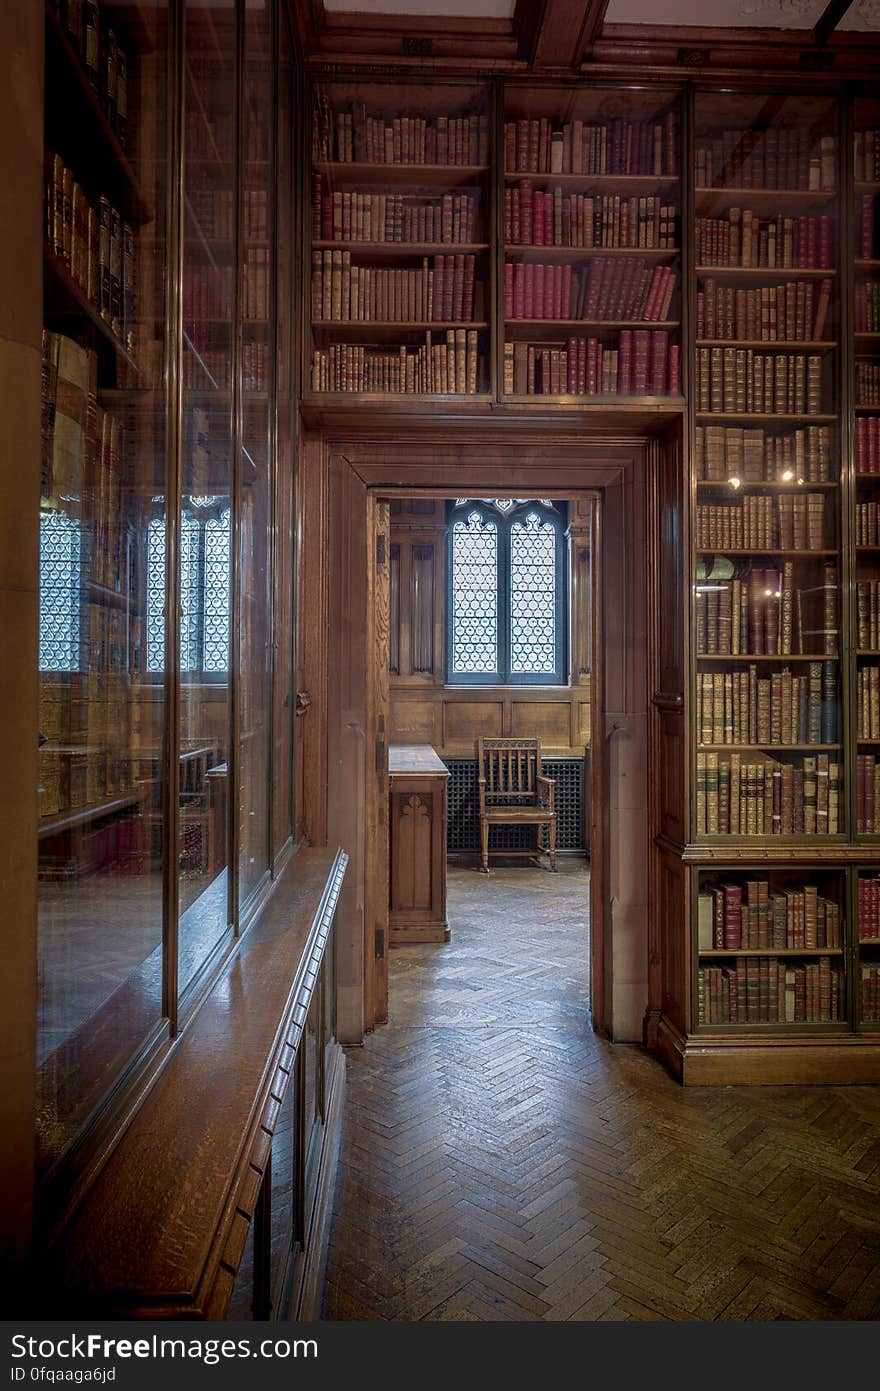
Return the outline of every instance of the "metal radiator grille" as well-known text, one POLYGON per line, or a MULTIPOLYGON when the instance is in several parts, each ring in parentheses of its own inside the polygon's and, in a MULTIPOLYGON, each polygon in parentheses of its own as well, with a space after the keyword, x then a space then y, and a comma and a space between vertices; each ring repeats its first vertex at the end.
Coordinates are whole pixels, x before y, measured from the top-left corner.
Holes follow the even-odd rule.
MULTIPOLYGON (((447 852, 479 852, 479 838, 476 759, 444 759, 449 772, 447 827, 447 852)), ((583 798, 584 758, 554 759, 543 758, 543 772, 556 780, 557 850, 583 851, 585 847, 583 829, 584 802, 583 798)), ((533 829, 526 826, 509 827, 499 826, 490 830, 490 848, 498 851, 528 849, 533 843, 533 829)), ((545 849, 547 842, 545 828, 542 834, 545 849)))

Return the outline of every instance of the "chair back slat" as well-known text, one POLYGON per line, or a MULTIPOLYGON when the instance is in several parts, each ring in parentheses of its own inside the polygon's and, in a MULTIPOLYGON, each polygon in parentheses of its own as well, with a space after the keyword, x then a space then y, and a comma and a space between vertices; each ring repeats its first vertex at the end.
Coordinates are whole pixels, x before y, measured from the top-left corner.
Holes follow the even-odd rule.
POLYGON ((482 737, 476 740, 479 774, 485 779, 485 797, 488 804, 501 802, 505 804, 530 803, 535 799, 538 775, 541 770, 540 740, 533 738, 525 738, 520 740, 482 737))

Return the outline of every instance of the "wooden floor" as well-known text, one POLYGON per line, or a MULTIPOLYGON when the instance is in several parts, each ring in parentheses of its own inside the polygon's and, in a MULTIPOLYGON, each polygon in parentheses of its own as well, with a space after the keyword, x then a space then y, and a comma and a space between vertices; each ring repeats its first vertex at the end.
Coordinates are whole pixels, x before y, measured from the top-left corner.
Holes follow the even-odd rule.
POLYGON ((469 869, 449 872, 450 945, 400 948, 391 954, 391 1023, 348 1054, 348 1100, 323 1317, 338 1320, 683 1320, 866 1319, 880 1317, 880 1088, 682 1089, 640 1048, 610 1046, 590 1034, 586 1019, 586 873, 568 861, 556 876, 531 868, 499 869, 487 880, 469 869))

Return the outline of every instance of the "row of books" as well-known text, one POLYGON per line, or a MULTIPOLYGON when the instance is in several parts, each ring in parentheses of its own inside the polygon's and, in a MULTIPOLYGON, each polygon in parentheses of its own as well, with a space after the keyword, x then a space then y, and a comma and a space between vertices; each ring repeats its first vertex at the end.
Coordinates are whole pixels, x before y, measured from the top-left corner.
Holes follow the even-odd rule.
POLYGON ((731 426, 697 426, 695 430, 694 462, 698 480, 718 482, 734 479, 744 482, 790 482, 794 485, 829 481, 831 470, 832 431, 830 426, 813 425, 777 434, 767 434, 763 429, 731 426))
POLYGON ((845 1016, 846 1006, 845 979, 842 966, 824 956, 820 961, 793 965, 773 957, 740 957, 730 966, 700 966, 698 973, 698 1020, 701 1025, 774 1023, 783 1024, 840 1022, 845 1016))
POLYGON ((108 198, 103 195, 92 203, 58 154, 46 155, 46 236, 49 249, 64 262, 85 296, 99 311, 118 339, 129 349, 133 348, 136 289, 135 276, 134 230, 108 198))
POLYGON ((765 219, 752 209, 733 207, 723 216, 713 217, 697 216, 694 225, 694 253, 697 266, 748 268, 832 268, 831 220, 827 215, 792 217, 781 214, 765 219))
POLYGON ((880 416, 859 416, 855 422, 855 464, 856 472, 862 474, 880 472, 880 416))
POLYGON ((877 259, 880 255, 880 236, 878 236, 877 201, 877 195, 867 194, 861 196, 858 205, 859 255, 861 259, 877 259))
POLYGON ((860 406, 880 406, 880 363, 874 363, 863 361, 857 361, 855 365, 855 380, 856 404, 860 406))
POLYGON ((880 129, 866 129, 861 131, 855 130, 853 140, 853 176, 856 181, 870 182, 880 180, 880 129))
POLYGON ((121 590, 125 572, 128 534, 123 520, 122 481, 124 462, 124 435, 120 417, 99 407, 97 400, 97 356, 65 335, 42 330, 41 419, 41 501, 43 508, 55 508, 76 522, 78 537, 75 553, 81 575, 115 591, 121 590))
POLYGON ((478 351, 477 330, 451 329, 437 342, 427 330, 424 343, 415 347, 403 345, 392 351, 353 344, 333 344, 329 349, 313 351, 311 369, 311 388, 317 392, 343 392, 411 394, 418 393, 472 395, 485 388, 485 359, 478 351))
MULTIPOLYGON (((417 269, 352 266, 350 251, 327 250, 312 252, 311 308, 313 321, 418 323, 423 322, 473 321, 478 295, 475 291, 475 256, 471 254, 443 254, 423 258, 417 269)), ((482 302, 481 286, 478 299, 482 302)))
POLYGON ((370 243, 468 243, 476 238, 478 196, 472 193, 450 193, 436 196, 338 191, 326 193, 327 181, 319 172, 313 176, 312 211, 312 238, 318 240, 370 243))
POLYGON ((401 114, 391 117, 368 113, 364 101, 353 101, 349 110, 333 108, 325 86, 321 85, 315 91, 312 149, 315 160, 396 165, 421 165, 464 166, 487 165, 489 156, 489 120, 485 111, 455 115, 437 114, 429 117, 401 114))
POLYGON ((232 240, 235 234, 235 206, 233 190, 229 189, 210 187, 192 187, 187 190, 187 215, 206 239, 213 240, 232 240))
POLYGON ((504 189, 504 240, 507 245, 539 245, 612 249, 635 248, 674 249, 676 245, 676 208, 655 196, 629 197, 618 195, 565 194, 559 186, 542 191, 534 188, 531 181, 523 180, 518 184, 504 189))
POLYGON ((249 189, 245 187, 242 191, 243 236, 246 241, 268 239, 270 235, 269 224, 269 192, 267 188, 249 189))
POLYGON ((269 247, 246 247, 244 253, 244 262, 242 268, 242 312, 246 320, 267 322, 269 318, 270 290, 270 267, 271 253, 269 247))
POLYGON ((733 128, 721 131, 712 139, 698 138, 695 160, 695 175, 697 187, 830 191, 836 189, 836 138, 829 133, 814 137, 805 126, 756 129, 733 128))
POLYGON ((773 496, 745 494, 736 504, 701 503, 696 508, 697 545, 699 549, 726 549, 787 550, 821 549, 823 545, 825 497, 823 493, 800 493, 773 496))
POLYGON ((856 676, 857 710, 857 736, 859 740, 880 740, 880 667, 874 664, 859 666, 856 676))
POLYGON ((858 283, 855 288, 855 332, 880 332, 880 280, 872 280, 858 283))
POLYGON ((774 669, 771 676, 760 677, 756 665, 722 672, 698 672, 696 678, 696 713, 700 744, 707 746, 730 745, 832 745, 837 737, 837 670, 834 662, 810 662, 807 674, 793 673, 790 668, 774 669))
POLYGON ((504 160, 506 173, 557 173, 595 175, 627 175, 674 176, 678 170, 678 120, 671 110, 662 119, 630 120, 618 117, 606 122, 589 123, 580 119, 559 123, 546 118, 522 118, 506 121, 504 125, 504 160))
POLYGON ((880 503, 871 501, 855 504, 856 545, 875 546, 880 545, 880 503))
POLYGON ((820 894, 817 886, 808 884, 775 890, 766 879, 758 880, 751 879, 744 882, 730 882, 715 886, 702 884, 698 898, 698 948, 701 952, 714 950, 771 949, 791 950, 824 948, 839 949, 843 947, 843 930, 841 910, 837 902, 820 894))
POLYGON ((504 312, 507 319, 666 322, 668 317, 678 277, 670 266, 656 265, 651 269, 641 257, 629 258, 623 267, 609 257, 597 257, 586 266, 576 269, 569 265, 547 265, 506 261, 504 276, 504 312))
POLYGON ((837 835, 840 829, 840 802, 842 790, 842 763, 824 753, 783 761, 767 756, 761 760, 746 761, 736 751, 724 756, 712 751, 698 751, 697 756, 696 797, 696 834, 701 835, 837 835))
MULTIPOLYGON (((823 582, 820 586, 794 587, 794 562, 786 561, 781 570, 750 566, 741 578, 723 578, 716 575, 717 563, 713 566, 711 582, 705 583, 706 564, 702 560, 698 568, 701 574, 695 586, 695 649, 698 656, 782 656, 817 653, 836 657, 838 648, 838 605, 837 568, 833 565, 824 566, 823 582)), ((724 568, 733 569, 729 560, 724 568)))
POLYGON ((503 390, 506 395, 560 395, 595 396, 599 395, 660 396, 680 394, 680 348, 670 342, 668 333, 643 330, 621 330, 617 338, 618 347, 612 347, 595 338, 568 337, 564 346, 509 341, 504 343, 503 390))
POLYGON ((52 0, 53 7, 58 11, 73 48, 79 57, 109 124, 124 150, 127 140, 128 108, 128 62, 126 52, 120 45, 110 16, 98 0, 52 0))
POLYGON ((857 927, 859 940, 872 939, 880 940, 880 877, 863 875, 858 878, 858 896, 857 927))
POLYGON ((702 412, 813 415, 822 414, 822 360, 820 355, 796 353, 769 354, 753 349, 737 349, 733 347, 697 347, 697 409, 702 412))
MULTIPOLYGON (((189 337, 185 335, 183 361, 183 385, 188 390, 210 390, 227 388, 230 383, 230 371, 231 361, 229 347, 219 349, 206 346, 197 348, 189 337)), ((244 350, 255 345, 247 343, 244 350)))
POLYGON ((858 754, 856 760, 857 803, 856 824, 857 834, 877 834, 880 830, 880 760, 871 754, 858 754))
POLYGON ((869 1024, 880 1023, 880 963, 873 963, 861 962, 859 968, 860 998, 860 1018, 862 1023, 869 1024))
POLYGON ((857 644, 859 649, 880 650, 880 581, 861 581, 856 582, 857 644))
POLYGON ((825 331, 833 282, 824 278, 818 286, 810 282, 792 280, 782 284, 751 289, 721 285, 708 276, 696 296, 696 338, 725 339, 732 341, 787 341, 822 340, 825 331))

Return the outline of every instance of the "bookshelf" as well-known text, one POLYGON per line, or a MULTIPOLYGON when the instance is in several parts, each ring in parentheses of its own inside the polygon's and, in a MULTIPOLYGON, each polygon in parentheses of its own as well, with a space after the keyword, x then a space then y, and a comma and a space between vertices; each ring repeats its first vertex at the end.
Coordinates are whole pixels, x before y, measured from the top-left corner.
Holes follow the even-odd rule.
MULTIPOLYGON (((852 528, 854 595, 852 677, 854 685, 855 750, 855 831, 862 844, 876 844, 880 828, 880 656, 877 603, 880 592, 880 551, 878 547, 877 519, 880 497, 880 303, 880 103, 875 98, 857 97, 852 105, 851 314, 853 337, 853 374, 850 425, 853 442, 852 528)), ((855 1015, 861 1030, 880 1028, 880 928, 878 924, 878 877, 876 869, 859 869, 856 874, 855 1015)))
POLYGON ((843 185, 840 114, 836 102, 819 96, 696 92, 694 108, 691 331, 693 335, 692 468, 692 653, 693 748, 691 905, 693 938, 691 1017, 697 1035, 831 1034, 851 1030, 854 902, 849 869, 833 865, 836 847, 850 839, 848 618, 844 596, 849 563, 841 446, 845 438, 842 341, 849 319, 840 294, 846 260, 839 193, 843 185))
POLYGON ((292 41, 284 4, 120 3, 110 0, 62 6, 46 0, 45 182, 40 540, 40 619, 38 1165, 41 1175, 60 1172, 125 1074, 142 1075, 156 1046, 266 890, 273 858, 290 837, 292 805, 291 659, 293 612, 293 489, 275 468, 294 451, 294 114, 292 41))
POLYGON ((646 399, 680 402, 681 302, 680 97, 661 89, 628 90, 505 83, 498 160, 501 186, 498 217, 500 394, 503 403, 538 406, 612 403, 620 407, 646 399))
POLYGON ((327 399, 407 400, 415 396, 475 401, 494 393, 491 321, 494 298, 492 163, 492 94, 488 84, 447 81, 415 86, 399 82, 320 81, 312 88, 311 167, 305 234, 303 395, 312 402, 327 399))

